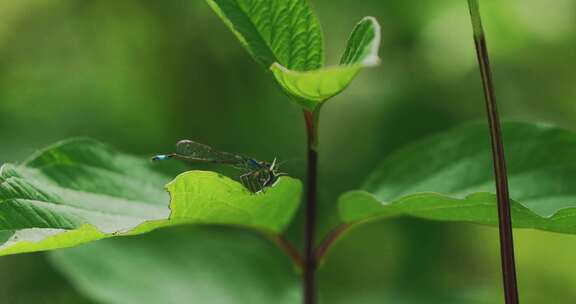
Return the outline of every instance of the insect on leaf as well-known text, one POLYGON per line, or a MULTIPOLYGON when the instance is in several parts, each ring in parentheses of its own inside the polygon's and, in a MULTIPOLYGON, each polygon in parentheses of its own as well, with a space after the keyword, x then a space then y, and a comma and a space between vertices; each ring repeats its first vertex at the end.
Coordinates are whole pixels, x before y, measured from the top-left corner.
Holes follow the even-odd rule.
POLYGON ((300 202, 301 182, 285 176, 261 195, 254 195, 236 181, 213 172, 193 171, 183 173, 169 183, 170 178, 158 171, 156 166, 145 158, 139 158, 122 153, 108 146, 89 139, 75 139, 58 143, 38 153, 22 165, 4 164, 0 170, 0 255, 65 248, 105 238, 146 233, 156 228, 184 224, 211 224, 240 226, 268 233, 280 233, 290 221, 300 202))

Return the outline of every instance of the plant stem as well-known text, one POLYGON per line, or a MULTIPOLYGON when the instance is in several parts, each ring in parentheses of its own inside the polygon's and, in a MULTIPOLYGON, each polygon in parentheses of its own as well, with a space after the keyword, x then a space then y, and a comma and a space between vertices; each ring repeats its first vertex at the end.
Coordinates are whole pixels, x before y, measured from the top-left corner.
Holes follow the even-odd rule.
POLYGON ((294 264, 298 267, 302 268, 302 259, 300 253, 290 242, 280 235, 272 234, 267 234, 267 236, 282 250, 288 255, 294 264))
POLYGON ((307 179, 305 213, 305 234, 303 270, 303 304, 314 304, 316 301, 316 292, 315 275, 317 263, 315 255, 315 240, 317 199, 317 174, 318 154, 317 150, 318 142, 318 111, 313 112, 305 111, 304 113, 306 122, 307 132, 307 152, 308 156, 307 171, 307 179))
POLYGON ((487 47, 477 0, 468 0, 468 4, 474 33, 474 38, 478 62, 480 69, 483 86, 490 132, 496 185, 498 207, 499 225, 500 247, 503 280, 506 304, 519 304, 515 265, 513 238, 508 183, 504 149, 500 121, 498 112, 487 47))
POLYGON ((316 261, 320 261, 328 251, 333 244, 339 239, 339 237, 351 227, 351 224, 340 224, 340 225, 333 229, 324 239, 321 243, 316 250, 316 261))

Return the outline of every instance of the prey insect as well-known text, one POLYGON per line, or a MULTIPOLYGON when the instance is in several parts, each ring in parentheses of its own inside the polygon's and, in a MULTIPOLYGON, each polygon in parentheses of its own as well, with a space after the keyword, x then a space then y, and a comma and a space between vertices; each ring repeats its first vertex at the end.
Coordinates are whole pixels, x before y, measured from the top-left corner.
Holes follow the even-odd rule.
POLYGON ((240 155, 226 152, 219 151, 207 145, 202 144, 189 140, 181 140, 176 145, 176 153, 153 156, 152 160, 159 161, 171 159, 175 159, 187 161, 192 161, 205 162, 229 165, 244 172, 240 177, 241 182, 251 193, 257 193, 265 191, 265 188, 273 185, 283 173, 278 172, 278 165, 275 158, 272 163, 257 160, 240 155))

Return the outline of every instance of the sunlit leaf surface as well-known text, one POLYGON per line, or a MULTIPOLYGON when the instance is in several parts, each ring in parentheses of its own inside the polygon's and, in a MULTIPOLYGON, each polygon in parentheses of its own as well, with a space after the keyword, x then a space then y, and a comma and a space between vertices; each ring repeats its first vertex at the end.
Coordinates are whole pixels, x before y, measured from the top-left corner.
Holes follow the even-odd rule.
POLYGON ((381 37, 380 26, 374 17, 366 17, 357 24, 349 38, 347 47, 339 65, 331 67, 323 67, 324 53, 322 35, 319 23, 306 0, 206 0, 223 21, 232 31, 257 62, 271 70, 277 82, 284 92, 298 104, 311 112, 325 101, 341 92, 347 87, 362 68, 377 65, 380 61, 378 54, 381 37))
POLYGON ((81 139, 62 142, 40 152, 22 165, 5 164, 0 170, 0 255, 54 249, 72 246, 108 237, 144 233, 156 228, 180 224, 193 223, 232 225, 261 230, 267 233, 279 233, 290 221, 299 203, 301 188, 300 182, 285 176, 262 194, 252 194, 236 181, 212 172, 192 171, 181 174, 166 186, 171 196, 163 189, 169 178, 155 170, 152 163, 144 158, 129 156, 100 143, 87 139, 81 139))

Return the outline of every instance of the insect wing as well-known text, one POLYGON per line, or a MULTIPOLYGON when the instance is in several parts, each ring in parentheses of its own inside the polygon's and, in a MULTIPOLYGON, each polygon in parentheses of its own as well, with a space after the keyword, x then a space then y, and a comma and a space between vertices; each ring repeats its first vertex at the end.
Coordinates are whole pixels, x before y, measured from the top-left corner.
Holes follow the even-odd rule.
POLYGON ((189 140, 183 140, 178 142, 176 146, 176 152, 177 154, 191 159, 203 161, 232 164, 236 164, 242 161, 241 157, 230 153, 226 153, 218 151, 207 145, 202 144, 189 140))
POLYGON ((177 143, 176 148, 176 153, 182 156, 201 159, 209 158, 213 156, 213 149, 206 145, 202 144, 189 140, 182 140, 177 143))

